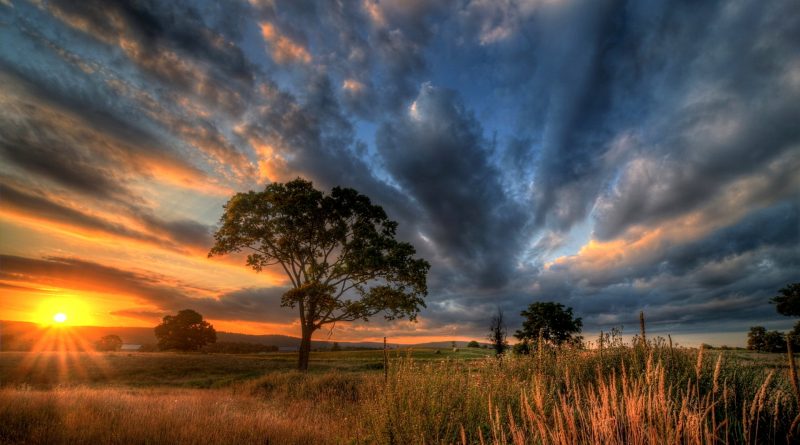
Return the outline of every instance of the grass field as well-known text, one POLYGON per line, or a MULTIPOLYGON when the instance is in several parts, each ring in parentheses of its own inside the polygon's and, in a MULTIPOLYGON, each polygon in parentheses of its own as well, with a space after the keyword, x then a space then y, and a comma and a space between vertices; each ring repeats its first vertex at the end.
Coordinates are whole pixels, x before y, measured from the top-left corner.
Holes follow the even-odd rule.
MULTIPOLYGON (((268 373, 292 371, 296 368, 297 353, 233 354, 166 353, 80 352, 65 353, 46 351, 37 353, 17 352, 0 352, 0 387, 27 386, 36 389, 47 389, 60 386, 97 386, 215 388, 228 386, 235 382, 256 378, 268 373)), ((310 372, 314 374, 330 372, 366 372, 383 370, 383 352, 378 350, 359 351, 318 352, 312 353, 310 372)), ((389 350, 389 356, 393 361, 401 357, 423 362, 434 360, 471 360, 488 357, 492 353, 486 349, 464 348, 454 352, 450 350, 418 349, 389 350)))
POLYGON ((295 354, 242 355, 158 353, 0 353, 0 443, 198 443, 324 444, 329 443, 438 443, 551 444, 597 443, 612 444, 659 443, 791 443, 790 432, 799 410, 785 356, 733 351, 702 351, 653 345, 635 347, 619 345, 602 351, 542 350, 531 356, 494 359, 483 349, 391 351, 388 379, 384 379, 382 351, 349 351, 312 353, 311 373, 294 372, 295 354))

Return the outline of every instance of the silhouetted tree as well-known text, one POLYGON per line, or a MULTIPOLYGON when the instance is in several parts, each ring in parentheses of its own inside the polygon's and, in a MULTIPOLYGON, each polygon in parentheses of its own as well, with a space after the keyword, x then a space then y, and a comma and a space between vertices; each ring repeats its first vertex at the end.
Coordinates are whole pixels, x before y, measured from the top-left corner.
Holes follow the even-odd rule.
POLYGON ((298 369, 307 370, 312 334, 324 325, 344 321, 366 320, 382 311, 388 320, 406 317, 414 321, 427 293, 426 277, 430 266, 426 260, 413 258, 416 252, 412 244, 395 240, 397 223, 389 219, 382 208, 371 203, 369 198, 352 189, 335 187, 328 195, 315 189, 312 183, 298 178, 287 183, 272 183, 261 192, 237 193, 226 204, 220 227, 214 235, 216 242, 208 256, 248 250, 247 264, 258 272, 269 266, 280 266, 290 280, 291 287, 282 297, 282 306, 299 309, 301 332, 298 369))
POLYGON ((764 342, 765 352, 781 353, 786 352, 787 348, 786 341, 784 334, 778 331, 768 331, 764 337, 764 342))
POLYGON ((470 341, 467 345, 468 348, 480 348, 481 346, 478 342, 473 340, 474 341, 470 341))
POLYGON ((520 313, 524 319, 522 329, 515 332, 515 337, 524 342, 536 343, 540 336, 545 341, 557 346, 567 343, 579 344, 581 339, 578 335, 582 329, 582 319, 574 317, 572 307, 566 308, 561 303, 547 302, 535 302, 520 313))
POLYGON ((759 351, 763 351, 766 349, 765 344, 766 328, 759 326, 755 326, 750 328, 748 334, 747 349, 752 350, 759 351))
POLYGON ((497 355, 503 354, 508 349, 507 336, 507 332, 504 320, 503 312, 498 308, 496 314, 490 319, 490 332, 488 338, 497 355))
POLYGON ((788 334, 788 340, 791 341, 793 351, 800 352, 800 321, 795 323, 795 324, 792 330, 788 334))
POLYGON ((106 335, 96 342, 95 345, 96 349, 100 351, 116 351, 120 350, 123 344, 122 340, 119 336, 115 335, 106 335))
POLYGON ((777 312, 786 316, 800 316, 800 283, 792 283, 787 285, 779 290, 779 295, 772 298, 771 303, 775 304, 777 312))
POLYGON ((767 331, 763 326, 755 326, 750 328, 748 334, 747 349, 762 352, 786 352, 787 347, 785 335, 778 331, 767 331))
POLYGON ((180 310, 176 316, 169 315, 164 317, 162 323, 155 328, 155 335, 158 340, 158 348, 161 350, 180 350, 184 351, 197 350, 207 344, 216 342, 216 332, 213 326, 203 319, 202 315, 191 309, 180 310))
POLYGON ((331 348, 331 351, 341 351, 341 348, 338 342, 334 342, 331 348))

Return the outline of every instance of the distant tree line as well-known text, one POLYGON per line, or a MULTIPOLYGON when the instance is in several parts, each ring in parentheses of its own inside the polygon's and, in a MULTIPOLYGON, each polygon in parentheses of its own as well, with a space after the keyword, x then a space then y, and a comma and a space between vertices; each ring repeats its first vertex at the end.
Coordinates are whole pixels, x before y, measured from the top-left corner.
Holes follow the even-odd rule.
MULTIPOLYGON (((778 353, 787 352, 787 345, 792 347, 793 352, 800 352, 800 320, 794 326, 792 330, 785 334, 776 330, 768 331, 762 326, 753 326, 748 333, 747 349, 763 352, 769 352, 778 353)), ((769 301, 776 306, 776 311, 781 315, 793 317, 800 317, 800 283, 792 283, 779 290, 779 294, 769 301)))
MULTIPOLYGON (((534 302, 519 314, 523 317, 523 326, 513 335, 520 341, 511 348, 515 354, 528 354, 541 347, 583 347, 583 337, 579 335, 582 329, 582 318, 574 316, 573 309, 556 302, 534 302)), ((786 333, 778 331, 769 331, 762 326, 752 326, 748 334, 747 349, 763 352, 781 353, 787 351, 787 346, 791 346, 793 352, 800 352, 800 321, 798 321, 792 330, 786 333)), ((800 317, 800 283, 792 283, 779 290, 779 294, 769 301, 776 306, 777 312, 785 316, 800 317)), ((498 310, 491 318, 488 338, 493 348, 499 356, 509 348, 506 338, 506 329, 502 311, 498 310)), ((709 345, 703 345, 707 349, 714 349, 709 345)), ((721 349, 731 349, 726 346, 721 349)))

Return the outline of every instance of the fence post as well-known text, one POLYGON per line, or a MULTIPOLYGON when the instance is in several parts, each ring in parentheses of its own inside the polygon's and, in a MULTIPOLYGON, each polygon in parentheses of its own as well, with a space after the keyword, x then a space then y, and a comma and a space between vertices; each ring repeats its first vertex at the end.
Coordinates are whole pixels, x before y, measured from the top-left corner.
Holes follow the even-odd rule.
POLYGON ((387 337, 384 337, 383 345, 384 365, 384 375, 385 381, 388 381, 388 360, 387 341, 387 337))

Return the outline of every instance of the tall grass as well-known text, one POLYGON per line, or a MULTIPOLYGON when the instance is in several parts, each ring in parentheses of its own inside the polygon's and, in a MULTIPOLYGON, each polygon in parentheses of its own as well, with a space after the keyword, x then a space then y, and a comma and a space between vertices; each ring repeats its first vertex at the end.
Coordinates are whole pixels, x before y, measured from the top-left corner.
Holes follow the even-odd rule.
POLYGON ((321 416, 312 403, 300 399, 278 405, 228 389, 220 390, 175 389, 60 388, 47 391, 12 389, 0 389, 0 444, 264 444, 315 444, 340 443, 343 439, 339 432, 349 434, 339 420, 326 414, 321 416))
POLYGON ((635 339, 631 347, 612 337, 604 339, 602 351, 539 348, 532 356, 457 360, 421 360, 401 356, 391 359, 387 379, 378 371, 299 373, 295 371, 270 372, 258 378, 215 389, 61 387, 48 391, 9 387, 0 391, 0 443, 373 443, 402 444, 568 444, 585 443, 622 444, 793 443, 789 433, 798 427, 798 395, 794 393, 789 366, 765 366, 730 353, 671 347, 659 340, 635 339))
POLYGON ((671 349, 657 343, 639 342, 637 347, 606 348, 602 353, 572 350, 544 351, 540 356, 484 361, 467 366, 451 361, 428 365, 402 360, 390 374, 389 382, 377 395, 376 402, 366 406, 368 430, 381 433, 372 437, 376 442, 413 443, 573 444, 582 443, 627 444, 790 443, 789 429, 799 409, 785 369, 744 368, 720 355, 713 356, 701 350, 671 349))

